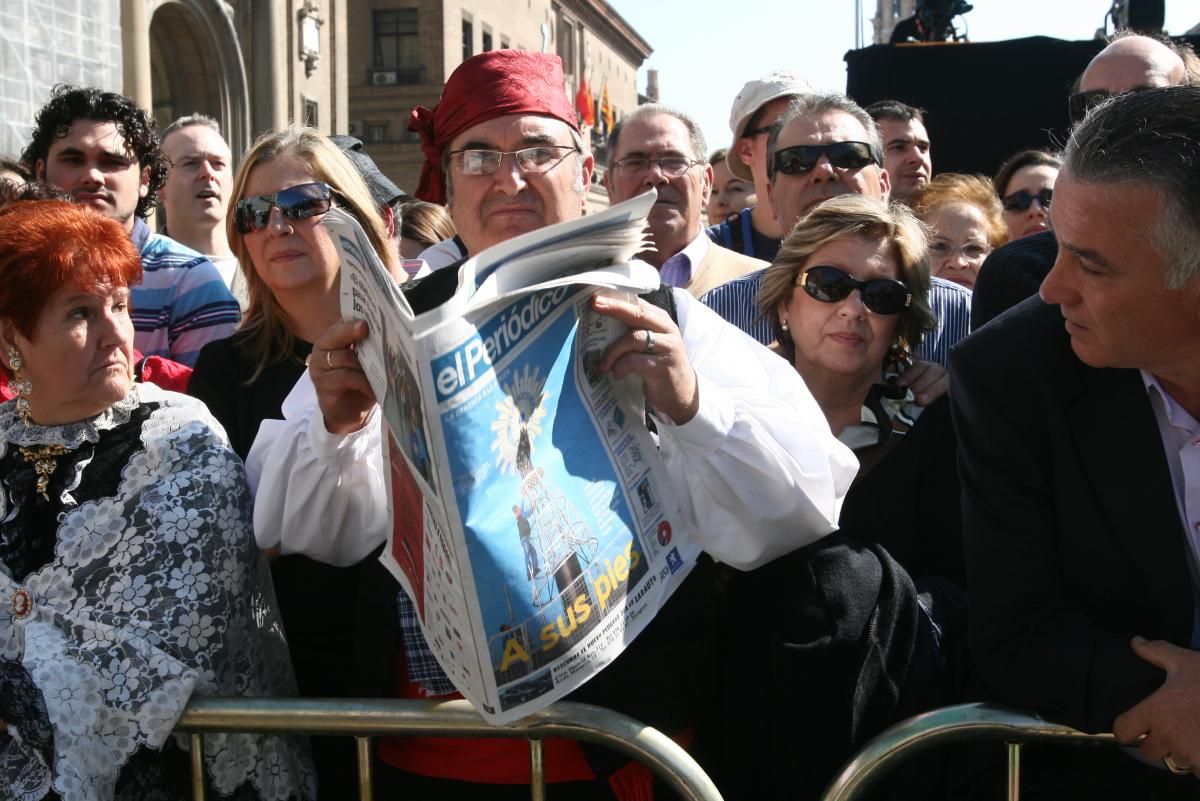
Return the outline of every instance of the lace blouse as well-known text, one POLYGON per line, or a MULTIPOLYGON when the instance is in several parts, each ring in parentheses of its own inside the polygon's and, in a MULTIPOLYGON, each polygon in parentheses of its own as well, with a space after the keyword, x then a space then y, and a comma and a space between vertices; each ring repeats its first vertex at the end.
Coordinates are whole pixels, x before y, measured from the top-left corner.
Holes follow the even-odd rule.
MULTIPOLYGON (((95 418, 61 427, 25 426, 11 401, 0 405, 0 721, 0 797, 24 801, 60 797, 66 801, 187 798, 185 739, 170 734, 191 694, 238 696, 282 695, 295 691, 267 569, 254 543, 242 465, 202 403, 140 383, 126 397, 95 418), (53 444, 61 447, 43 499, 29 453, 53 444)), ((302 744, 275 735, 205 734, 205 755, 212 789, 221 797, 280 801, 313 797, 312 770, 302 744)))

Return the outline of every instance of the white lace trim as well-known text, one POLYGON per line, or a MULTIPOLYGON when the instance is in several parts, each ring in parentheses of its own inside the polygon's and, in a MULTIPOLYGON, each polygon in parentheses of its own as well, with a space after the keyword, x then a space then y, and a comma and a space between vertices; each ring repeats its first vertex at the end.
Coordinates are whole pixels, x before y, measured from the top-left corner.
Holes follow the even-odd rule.
POLYGON ((125 398, 111 406, 99 415, 83 421, 57 426, 26 425, 17 413, 15 399, 0 404, 0 457, 4 452, 2 442, 21 447, 60 444, 72 450, 87 442, 96 443, 102 431, 111 430, 127 422, 140 403, 139 389, 140 385, 134 384, 125 398))

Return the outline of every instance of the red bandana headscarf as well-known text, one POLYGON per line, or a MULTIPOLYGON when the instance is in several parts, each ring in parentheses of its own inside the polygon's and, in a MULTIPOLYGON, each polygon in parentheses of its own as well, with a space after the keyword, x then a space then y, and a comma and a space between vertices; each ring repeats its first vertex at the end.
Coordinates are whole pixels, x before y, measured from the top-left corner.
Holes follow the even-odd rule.
POLYGON ((440 204, 446 201, 442 160, 443 152, 454 137, 477 124, 502 116, 516 114, 536 114, 559 119, 578 131, 575 109, 567 98, 561 60, 555 55, 515 50, 496 50, 486 52, 464 61, 450 76, 445 85, 440 101, 432 110, 422 106, 414 107, 407 127, 420 135, 425 159, 416 193, 418 199, 440 204))

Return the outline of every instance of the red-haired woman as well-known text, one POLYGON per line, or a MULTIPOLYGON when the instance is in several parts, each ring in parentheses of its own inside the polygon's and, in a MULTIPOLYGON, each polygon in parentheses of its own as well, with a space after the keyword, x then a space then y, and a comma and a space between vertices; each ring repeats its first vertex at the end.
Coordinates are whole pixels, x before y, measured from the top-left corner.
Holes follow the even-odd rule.
MULTIPOLYGON (((191 694, 268 695, 287 691, 291 675, 250 527, 242 466, 202 403, 135 381, 128 288, 141 278, 140 256, 119 224, 83 207, 60 201, 30 201, 0 210, 0 369, 18 396, 0 405, 0 599, 0 779, 0 798, 114 799, 187 798, 188 758, 168 736, 191 694)), ((293 743, 279 738, 216 735, 205 738, 210 780, 220 798, 310 798, 311 770, 293 743)))

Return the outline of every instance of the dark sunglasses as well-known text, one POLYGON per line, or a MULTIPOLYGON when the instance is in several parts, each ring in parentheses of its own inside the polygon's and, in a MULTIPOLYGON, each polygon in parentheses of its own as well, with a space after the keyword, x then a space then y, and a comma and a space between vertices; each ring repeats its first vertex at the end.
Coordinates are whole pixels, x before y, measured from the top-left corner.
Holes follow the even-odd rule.
POLYGON ((845 299, 855 290, 860 291, 863 303, 867 309, 875 313, 888 315, 897 314, 910 305, 912 296, 905 284, 896 280, 882 278, 860 281, 839 268, 831 266, 815 266, 801 271, 796 285, 803 287, 808 295, 821 302, 836 303, 845 299))
POLYGON ((310 218, 327 212, 332 204, 333 190, 329 185, 322 182, 314 182, 290 187, 273 194, 260 196, 248 197, 238 201, 235 207, 235 226, 239 233, 246 234, 265 228, 269 224, 270 212, 273 207, 278 209, 285 218, 294 221, 310 218))
POLYGON ((1043 210, 1048 210, 1052 202, 1053 190, 1049 188, 1045 188, 1033 195, 1026 190, 1019 190, 1003 198, 1002 205, 1005 211, 1023 212, 1029 209, 1034 201, 1038 201, 1043 210))
POLYGON ((833 167, 843 169, 854 169, 881 162, 876 156, 867 142, 846 141, 819 145, 798 145, 785 148, 775 153, 774 162, 776 172, 792 175, 807 173, 815 167, 822 155, 826 155, 833 167))
POLYGON ((1136 87, 1125 92, 1114 93, 1103 89, 1090 90, 1071 94, 1068 99, 1068 111, 1070 119, 1073 125, 1078 125, 1091 109, 1112 97, 1119 95, 1142 91, 1152 87, 1136 87))

